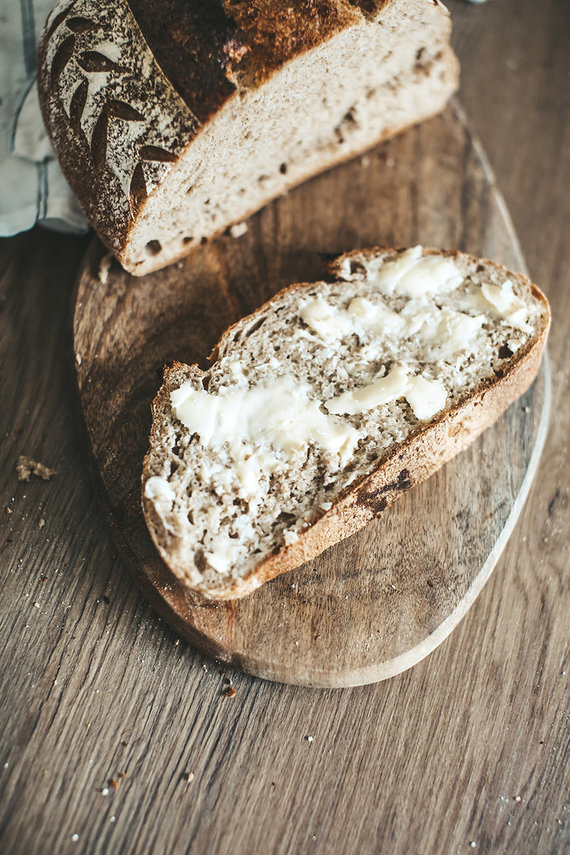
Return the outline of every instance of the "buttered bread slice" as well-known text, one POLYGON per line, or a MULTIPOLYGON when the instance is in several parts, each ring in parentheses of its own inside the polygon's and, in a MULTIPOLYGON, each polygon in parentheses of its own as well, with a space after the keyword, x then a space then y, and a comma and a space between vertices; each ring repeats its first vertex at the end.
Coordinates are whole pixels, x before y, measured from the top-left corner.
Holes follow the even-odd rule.
POLYGON ((151 536, 165 563, 191 588, 213 599, 241 597, 277 575, 296 567, 359 529, 391 503, 401 492, 427 477, 471 442, 529 387, 536 374, 550 324, 549 306, 541 291, 524 277, 491 262, 456 252, 438 252, 417 247, 405 250, 367 250, 344 255, 332 265, 333 281, 293 285, 226 331, 214 351, 208 371, 181 364, 166 369, 164 383, 153 404, 153 425, 142 478, 143 509, 151 536))

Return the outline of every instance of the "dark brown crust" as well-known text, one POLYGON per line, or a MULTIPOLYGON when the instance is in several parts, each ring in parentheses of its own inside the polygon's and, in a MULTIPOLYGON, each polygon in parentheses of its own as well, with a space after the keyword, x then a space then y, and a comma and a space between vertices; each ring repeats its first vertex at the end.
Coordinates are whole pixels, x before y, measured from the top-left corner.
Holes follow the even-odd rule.
MULTIPOLYGON (((89 19, 83 16, 80 0, 70 0, 67 6, 47 22, 38 49, 38 87, 39 101, 44 121, 63 171, 81 206, 110 250, 120 259, 128 242, 132 224, 149 194, 142 165, 174 163, 190 140, 196 135, 198 122, 190 112, 177 117, 178 134, 173 141, 172 150, 159 149, 155 146, 142 143, 132 167, 129 191, 125 189, 107 161, 108 147, 108 130, 113 122, 139 122, 147 118, 131 104, 152 101, 152 94, 147 82, 129 76, 121 58, 117 63, 95 52, 81 50, 81 40, 88 34, 102 34, 103 41, 108 30, 105 26, 110 3, 105 4, 105 11, 89 19), (108 79, 121 80, 125 95, 120 101, 112 93, 101 107, 90 140, 86 136, 80 123, 93 71, 106 70, 97 67, 97 62, 106 62, 112 67, 108 79), (71 98, 69 119, 59 95, 58 81, 73 57, 83 63, 84 79, 71 98), (66 36, 57 49, 50 66, 47 53, 53 48, 52 41, 62 34, 66 36)), ((137 56, 144 41, 134 26, 128 28, 128 34, 122 47, 125 54, 132 58, 137 56)), ((162 80, 162 90, 170 90, 182 111, 186 109, 168 82, 162 80)), ((144 125, 152 129, 152 121, 144 125)))
MULTIPOLYGON (((235 90, 232 78, 237 72, 252 85, 259 86, 277 69, 296 56, 322 43, 363 17, 358 5, 344 0, 301 0, 293 6, 289 0, 191 0, 164 0, 159 4, 150 4, 145 0, 127 0, 145 38, 163 71, 193 112, 204 122, 215 113, 235 90)), ((373 5, 382 6, 385 0, 373 5)))
MULTIPOLYGON (((502 265, 453 250, 426 249, 423 254, 465 259, 499 272, 517 283, 529 285, 533 296, 543 305, 542 325, 536 335, 512 356, 501 377, 482 381, 467 398, 458 402, 429 424, 420 428, 405 441, 391 450, 388 457, 380 462, 371 473, 347 487, 329 510, 313 522, 292 545, 283 547, 273 555, 265 559, 245 578, 233 583, 226 589, 201 593, 212 599, 233 599, 247 595, 264 583, 309 561, 331 546, 355 533, 383 511, 402 493, 434 474, 441 466, 473 442, 481 432, 494 423, 507 407, 528 389, 537 374, 549 331, 551 318, 549 303, 540 289, 523 275, 512 272, 502 265)), ((163 385, 152 404, 153 422, 150 437, 150 448, 160 444, 159 425, 161 415, 170 392, 171 382, 179 381, 180 374, 194 371, 198 367, 175 363, 165 368, 163 385)), ((314 283, 297 283, 282 290, 251 314, 231 326, 224 332, 209 358, 211 362, 215 360, 221 347, 231 339, 234 330, 270 309, 275 301, 288 292, 313 287, 314 283)), ((143 489, 142 505, 152 538, 164 562, 169 564, 169 556, 162 546, 154 525, 159 521, 150 502, 145 498, 143 489)), ((340 266, 345 259, 379 252, 396 255, 404 249, 374 248, 346 253, 333 261, 329 267, 337 279, 340 266)), ((149 449, 143 464, 143 485, 147 477, 151 453, 149 449)))
MULTIPOLYGON (((236 70, 252 85, 260 85, 277 69, 290 60, 326 41, 347 27, 364 19, 361 9, 363 3, 346 0, 299 0, 294 5, 287 0, 222 0, 227 13, 235 23, 237 41, 247 49, 236 70)), ((385 4, 386 0, 370 4, 379 8, 385 4)))
POLYGON ((147 43, 151 49, 161 69, 185 102, 202 123, 215 114, 235 91, 235 86, 228 77, 231 45, 236 41, 235 27, 227 15, 221 2, 214 0, 164 0, 159 3, 150 3, 146 0, 128 0, 129 5, 147 43))

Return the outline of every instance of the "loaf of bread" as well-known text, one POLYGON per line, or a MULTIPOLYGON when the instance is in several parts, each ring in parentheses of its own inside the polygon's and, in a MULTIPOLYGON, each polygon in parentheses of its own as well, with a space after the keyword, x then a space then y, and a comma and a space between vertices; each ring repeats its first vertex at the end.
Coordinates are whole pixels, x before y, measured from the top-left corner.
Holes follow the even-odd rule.
POLYGON ((456 252, 415 249, 373 250, 348 253, 333 263, 332 281, 293 285, 226 331, 212 354, 209 370, 177 363, 165 372, 164 383, 153 404, 153 425, 142 478, 142 503, 149 531, 164 562, 190 587, 213 599, 241 597, 284 571, 291 570, 362 527, 400 495, 467 446, 528 388, 538 369, 550 322, 549 305, 540 291, 524 277, 491 262, 456 252))
POLYGON ((38 87, 45 122, 65 175, 99 235, 127 270, 139 276, 170 263, 201 242, 240 221, 291 186, 438 112, 458 85, 458 66, 449 44, 450 18, 439 0, 305 0, 293 4, 286 0, 160 0, 61 0, 50 16, 40 44, 38 87))

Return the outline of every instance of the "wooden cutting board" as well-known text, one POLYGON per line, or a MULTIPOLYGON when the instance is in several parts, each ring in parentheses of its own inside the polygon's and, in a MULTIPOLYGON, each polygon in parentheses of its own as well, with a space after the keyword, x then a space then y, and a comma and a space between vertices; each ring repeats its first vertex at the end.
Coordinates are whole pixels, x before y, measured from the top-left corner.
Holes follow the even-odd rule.
POLYGON ((239 237, 223 236, 170 268, 137 280, 120 269, 97 240, 91 244, 80 273, 74 306, 73 333, 78 386, 100 497, 121 549, 145 594, 180 635, 210 655, 267 679, 316 686, 348 686, 383 680, 415 664, 442 642, 465 614, 487 580, 516 521, 536 469, 547 425, 550 387, 546 360, 531 390, 468 450, 428 481, 407 494, 363 530, 297 570, 273 581, 243 600, 214 604, 186 591, 160 560, 147 533, 140 505, 140 476, 151 422, 150 403, 161 382, 162 365, 174 359, 191 362, 205 358, 225 328, 292 281, 313 280, 323 275, 323 256, 372 245, 456 247, 524 270, 524 264, 509 217, 480 147, 471 136, 459 106, 455 103, 441 116, 279 198, 247 222, 247 232, 239 237))

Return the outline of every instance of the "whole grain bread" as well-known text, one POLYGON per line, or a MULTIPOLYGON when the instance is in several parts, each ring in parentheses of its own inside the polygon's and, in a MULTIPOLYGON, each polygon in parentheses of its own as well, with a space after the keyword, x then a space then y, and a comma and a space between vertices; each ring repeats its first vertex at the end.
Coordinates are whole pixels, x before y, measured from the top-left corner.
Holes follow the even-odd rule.
POLYGON ((142 503, 150 534, 162 558, 179 579, 211 599, 241 597, 277 575, 294 568, 361 528, 407 489, 426 478, 468 445, 526 390, 536 375, 550 324, 549 305, 540 290, 523 276, 494 263, 454 251, 442 252, 417 248, 406 250, 367 250, 344 255, 331 266, 332 280, 291 286, 225 332, 210 358, 209 370, 177 363, 165 370, 164 382, 153 404, 153 425, 142 477, 142 503))
POLYGON ((160 4, 137 0, 61 0, 50 15, 40 45, 38 73, 39 96, 45 122, 65 175, 100 236, 126 269, 139 276, 168 264, 208 238, 237 223, 287 189, 419 121, 440 112, 458 84, 458 65, 449 43, 451 24, 447 10, 436 0, 304 0, 293 5, 286 0, 163 0, 160 4))

